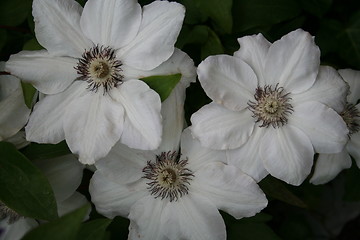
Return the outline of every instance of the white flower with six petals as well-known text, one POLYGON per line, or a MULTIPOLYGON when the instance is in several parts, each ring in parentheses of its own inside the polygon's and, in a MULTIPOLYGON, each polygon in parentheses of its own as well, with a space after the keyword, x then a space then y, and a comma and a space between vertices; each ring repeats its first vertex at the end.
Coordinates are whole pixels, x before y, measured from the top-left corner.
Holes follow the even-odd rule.
POLYGON ((176 39, 181 28, 184 15, 184 7, 178 3, 163 1, 156 1, 142 8, 135 0, 88 0, 83 9, 75 0, 33 0, 33 14, 35 21, 35 33, 38 41, 47 50, 35 51, 24 51, 11 56, 6 65, 6 70, 32 84, 41 92, 48 95, 37 104, 26 128, 27 139, 39 143, 57 143, 65 139, 72 152, 78 154, 81 163, 91 164, 108 153, 113 145, 119 140, 130 147, 147 150, 156 148, 160 145, 162 131, 160 110, 161 106, 159 95, 138 78, 145 77, 142 72, 147 71, 149 75, 153 75, 151 71, 158 67, 172 56, 176 39))
POLYGON ((346 125, 340 116, 332 109, 327 106, 329 102, 338 109, 344 106, 347 87, 336 71, 326 67, 319 69, 320 57, 320 52, 313 39, 309 34, 299 29, 288 34, 271 44, 260 34, 252 36, 248 36, 238 39, 241 47, 233 56, 221 55, 208 57, 198 67, 199 80, 206 93, 214 101, 197 111, 191 118, 193 135, 200 140, 201 144, 209 148, 228 150, 228 162, 235 165, 259 181, 269 173, 273 176, 294 185, 299 185, 310 173, 313 161, 314 150, 320 153, 329 153, 340 152, 347 141, 347 130, 346 125))

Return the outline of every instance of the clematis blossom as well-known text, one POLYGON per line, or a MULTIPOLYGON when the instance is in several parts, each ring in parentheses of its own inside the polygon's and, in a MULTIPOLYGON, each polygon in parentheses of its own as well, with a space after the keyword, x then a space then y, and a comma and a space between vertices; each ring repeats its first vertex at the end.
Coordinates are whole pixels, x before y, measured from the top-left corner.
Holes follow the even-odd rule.
POLYGON ((132 149, 120 143, 116 144, 106 157, 94 163, 97 169, 92 177, 89 189, 92 201, 95 205, 98 212, 110 218, 117 216, 130 218, 129 239, 226 239, 225 225, 217 209, 224 210, 237 218, 253 216, 268 204, 264 194, 252 178, 244 174, 236 168, 223 163, 226 157, 224 151, 215 151, 203 148, 197 141, 192 138, 188 128, 182 133, 184 125, 184 103, 186 82, 180 81, 171 94, 162 104, 162 113, 164 120, 164 134, 162 142, 158 150, 146 151, 132 149))
POLYGON ((6 70, 32 84, 41 92, 47 96, 37 103, 26 127, 27 140, 42 143, 57 143, 65 139, 72 152, 79 155, 80 162, 91 165, 98 159, 105 156, 118 140, 132 148, 148 150, 157 148, 161 141, 162 128, 161 119, 161 103, 159 95, 145 84, 140 78, 152 75, 167 61, 169 61, 174 52, 174 44, 181 28, 184 16, 184 7, 178 3, 165 1, 156 1, 142 8, 135 0, 88 0, 83 9, 75 0, 33 0, 33 14, 35 22, 35 32, 37 40, 46 49, 38 51, 23 51, 10 57, 6 65, 6 70), (149 75, 143 75, 145 71, 149 75))
POLYGON ((345 147, 341 152, 333 154, 319 154, 310 182, 314 184, 323 184, 328 182, 335 178, 343 169, 350 168, 352 164, 351 155, 360 169, 360 104, 357 102, 360 98, 360 71, 356 71, 351 69, 340 69, 338 72, 349 85, 350 91, 347 97, 347 103, 342 109, 338 109, 338 111, 346 123, 349 130, 349 140, 345 147))
POLYGON ((341 152, 347 140, 348 131, 345 123, 335 110, 340 109, 344 106, 348 87, 335 70, 329 67, 319 67, 320 61, 320 52, 311 35, 303 30, 299 29, 284 36, 279 40, 271 44, 261 34, 239 38, 240 48, 233 56, 224 55, 210 56, 199 65, 198 72, 200 82, 206 93, 213 101, 192 115, 191 119, 193 136, 197 138, 203 146, 215 149, 227 150, 228 163, 236 166, 259 181, 269 174, 290 184, 297 185, 301 184, 310 173, 313 162, 314 152, 325 153, 341 152), (330 108, 330 102, 334 109, 330 108))

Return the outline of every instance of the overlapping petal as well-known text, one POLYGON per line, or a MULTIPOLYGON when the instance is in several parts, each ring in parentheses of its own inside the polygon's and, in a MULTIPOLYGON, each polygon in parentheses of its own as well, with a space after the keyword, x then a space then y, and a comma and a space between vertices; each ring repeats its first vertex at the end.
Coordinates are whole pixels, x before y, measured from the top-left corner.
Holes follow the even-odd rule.
POLYGON ((123 83, 118 90, 112 92, 112 96, 117 103, 123 106, 125 115, 124 118, 124 126, 120 141, 130 147, 145 150, 154 150, 160 145, 162 132, 161 117, 161 101, 159 95, 148 87, 144 82, 137 80, 131 80, 123 83))
POLYGON ((332 109, 319 102, 315 102, 309 101, 299 105, 295 107, 289 123, 290 124, 300 129, 308 136, 312 143, 316 152, 321 153, 336 153, 341 152, 348 140, 348 130, 346 124, 341 117, 332 109))
POLYGON ((146 196, 136 202, 133 205, 130 210, 129 218, 131 222, 129 228, 129 239, 154 240, 154 239, 161 240, 166 240, 166 239, 161 230, 161 216, 163 213, 166 202, 164 201, 160 201, 152 196, 146 196))
POLYGON ((360 98, 360 71, 356 71, 351 69, 342 69, 337 71, 339 72, 339 73, 343 78, 350 86, 350 93, 347 98, 349 103, 356 104, 357 102, 360 98))
POLYGON ((121 143, 117 142, 118 143, 114 146, 106 157, 100 160, 95 163, 96 168, 104 174, 110 180, 115 182, 119 184, 127 184, 139 180, 143 175, 142 169, 146 166, 147 161, 154 160, 156 159, 156 155, 150 151, 145 151, 132 149, 121 143))
POLYGON ((138 69, 149 70, 153 69, 169 58, 174 53, 174 45, 181 28, 185 12, 184 6, 174 2, 160 1, 156 1, 143 7, 143 15, 139 31, 135 38, 128 44, 119 50, 117 54, 118 58, 125 64, 138 69))
POLYGON ((79 155, 79 161, 85 164, 93 164, 98 159, 107 155, 110 150, 119 139, 123 131, 124 123, 124 109, 121 105, 114 101, 108 96, 91 92, 87 92, 70 103, 64 117, 63 128, 64 126, 65 137, 69 147, 72 152, 79 155))
POLYGON ((73 195, 76 190, 80 184, 82 179, 84 166, 78 162, 78 160, 72 154, 49 159, 41 159, 34 162, 37 167, 42 171, 49 181, 51 185, 55 195, 57 202, 61 202, 73 195))
POLYGON ((228 164, 232 165, 238 168, 242 171, 250 176, 258 182, 268 175, 268 173, 264 166, 262 159, 259 154, 259 144, 261 140, 264 133, 263 129, 255 126, 254 130, 247 142, 240 147, 235 149, 226 151, 227 160, 228 164))
POLYGON ((346 148, 348 152, 355 160, 358 167, 360 168, 360 132, 358 132, 351 135, 351 139, 350 140, 346 146, 346 148))
POLYGON ((226 239, 225 224, 220 214, 213 203, 204 197, 197 193, 193 193, 191 197, 185 196, 175 204, 170 203, 166 205, 160 222, 161 230, 166 237, 165 239, 196 239, 219 240, 226 239))
POLYGON ((109 46, 116 49, 120 48, 129 43, 136 35, 138 33, 142 17, 142 13, 140 4, 138 4, 136 0, 108 0, 106 1, 90 0, 86 2, 80 21, 81 28, 85 35, 92 40, 94 44, 109 46))
POLYGON ((351 159, 349 155, 345 149, 339 153, 331 154, 319 154, 319 156, 316 162, 315 169, 315 170, 310 180, 311 183, 316 185, 321 184, 327 183, 333 179, 344 169, 350 168, 352 163, 351 159))
POLYGON ((191 133, 190 128, 186 128, 181 137, 181 152, 183 157, 189 159, 188 166, 192 171, 196 171, 201 168, 205 165, 212 162, 221 162, 226 163, 226 152, 221 150, 214 150, 206 148, 200 145, 200 142, 192 137, 191 133))
POLYGON ((291 95, 294 105, 297 105, 307 101, 316 101, 324 104, 327 106, 332 108, 339 113, 344 109, 346 102, 346 96, 349 90, 348 85, 344 81, 339 74, 334 68, 327 66, 320 66, 319 73, 315 82, 313 86, 308 90, 299 94, 295 94, 291 95))
POLYGON ((6 64, 6 71, 8 71, 12 74, 30 83, 41 92, 47 94, 55 94, 63 91, 78 77, 75 68, 77 60, 73 58, 65 57, 54 57, 44 50, 39 51, 23 51, 16 54, 12 55, 6 64))
POLYGON ((46 0, 33 0, 33 13, 35 24, 35 32, 38 42, 52 54, 58 56, 63 56, 80 57, 84 49, 90 48, 92 44, 83 34, 80 28, 80 16, 82 12, 82 8, 78 2, 66 0, 54 0, 50 1, 46 0))
POLYGON ((65 139, 64 128, 63 130, 64 119, 66 119, 65 114, 66 111, 71 102, 86 93, 86 83, 82 82, 75 82, 65 91, 59 94, 51 95, 47 96, 36 104, 30 118, 28 123, 25 129, 26 133, 27 140, 39 143, 50 143, 55 144, 65 139))
POLYGON ((287 125, 277 129, 268 128, 260 143, 260 157, 263 159, 266 170, 273 176, 293 185, 300 185, 310 173, 313 162, 313 158, 314 152, 312 144, 309 138, 300 130, 294 127, 287 125))
POLYGON ((250 66, 239 58, 225 55, 220 55, 216 56, 210 56, 200 63, 197 70, 200 82, 206 93, 214 102, 223 105, 229 109, 239 111, 247 107, 248 101, 254 99, 255 90, 258 84, 257 78, 254 72, 250 66))
POLYGON ((211 202, 215 204, 218 209, 225 211, 238 219, 244 217, 248 217, 253 216, 267 206, 267 200, 264 194, 256 183, 252 178, 245 174, 235 167, 218 162, 214 162, 206 165, 195 173, 196 175, 192 183, 191 187, 195 189, 199 193, 208 198, 211 202))
POLYGON ((260 33, 260 34, 249 36, 245 36, 238 39, 240 45, 240 49, 234 53, 234 56, 239 58, 246 62, 247 64, 251 66, 257 77, 259 85, 262 86, 266 85, 265 80, 264 71, 266 56, 271 43, 260 33))
POLYGON ((238 148, 239 147, 246 142, 252 133, 255 124, 250 111, 246 109, 239 112, 229 110, 215 103, 211 103, 201 108, 201 109, 192 115, 191 120, 193 125, 191 129, 194 136, 199 139, 202 145, 208 147, 221 150, 238 148))
POLYGON ((284 87, 285 90, 294 94, 303 92, 311 87, 315 81, 317 75, 320 62, 320 49, 315 45, 313 37, 308 33, 300 29, 298 29, 284 36, 279 40, 273 43, 269 48, 265 64, 266 83, 270 85, 274 85, 278 83, 280 87, 284 87))
POLYGON ((1 111, 0 120, 0 141, 8 138, 13 136, 21 129, 22 129, 28 120, 30 114, 30 110, 25 104, 21 85, 20 80, 12 76, 1 76, 0 81, 0 113, 1 111))
POLYGON ((130 184, 121 184, 111 181, 104 173, 100 171, 96 171, 93 176, 90 182, 89 189, 91 196, 91 200, 95 205, 98 212, 109 218, 113 218, 116 216, 122 216, 127 217, 133 205, 137 205, 134 203, 148 194, 147 187, 146 183, 142 179, 137 182, 130 184))

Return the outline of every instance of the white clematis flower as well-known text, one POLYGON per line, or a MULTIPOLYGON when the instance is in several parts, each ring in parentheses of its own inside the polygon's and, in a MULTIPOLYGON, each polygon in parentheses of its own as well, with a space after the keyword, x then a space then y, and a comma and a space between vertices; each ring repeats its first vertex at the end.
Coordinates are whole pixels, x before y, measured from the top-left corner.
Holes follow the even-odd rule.
POLYGON ((335 110, 342 108, 345 103, 344 97, 347 91, 347 86, 333 69, 326 67, 319 68, 320 52, 313 39, 309 34, 299 29, 288 34, 271 44, 260 34, 252 36, 248 36, 238 39, 241 47, 233 56, 221 55, 208 57, 198 67, 199 80, 206 93, 214 101, 193 114, 191 119, 193 135, 200 140, 201 144, 211 148, 228 150, 228 162, 235 165, 259 181, 269 173, 275 177, 294 185, 300 185, 311 170, 314 152, 325 153, 331 153, 340 152, 347 141, 347 127, 341 117, 332 109, 328 106, 329 101, 335 110))
MULTIPOLYGON (((1 111, 0 120, 0 141, 8 141, 14 143, 18 147, 24 146, 24 138, 21 142, 22 137, 21 137, 19 132, 25 125, 29 118, 30 113, 30 109, 26 106, 23 94, 21 83, 19 79, 13 76, 9 75, 0 75, 0 113, 1 111)), ((4 71, 5 62, 0 62, 0 71, 4 71)))
POLYGON ((162 106, 162 114, 164 118, 164 134, 162 143, 158 149, 153 151, 144 151, 132 149, 118 142, 106 157, 95 163, 97 168, 90 183, 90 194, 98 212, 110 218, 121 215, 130 219, 129 234, 129 239, 226 239, 225 225, 217 208, 225 211, 237 218, 252 216, 268 205, 265 196, 254 180, 234 167, 218 162, 225 159, 225 152, 209 150, 201 147, 199 143, 191 137, 190 131, 186 130, 181 134, 184 125, 183 104, 185 97, 185 85, 180 82, 162 106), (181 141, 181 155, 178 153, 181 141))
MULTIPOLYGON (((36 160, 34 163, 44 174, 47 178, 54 192, 57 203, 58 213, 60 217, 82 206, 88 202, 84 196, 76 191, 80 184, 82 179, 84 166, 78 162, 76 158, 72 155, 66 155, 50 159, 46 159, 36 160)), ((0 218, 5 217, 4 219, 0 219, 0 240, 16 240, 20 239, 29 231, 39 225, 37 220, 30 218, 25 218, 8 208, 3 204, 0 203, 0 218)))
POLYGON ((58 143, 65 138, 72 152, 78 154, 80 162, 91 165, 98 159, 105 156, 118 140, 130 147, 148 150, 157 148, 161 141, 162 128, 161 123, 161 103, 158 94, 138 79, 144 77, 143 72, 153 76, 152 71, 169 59, 174 52, 174 44, 181 28, 184 15, 184 7, 178 3, 163 1, 156 1, 142 8, 135 0, 88 0, 83 9, 75 0, 33 0, 33 14, 35 21, 35 33, 38 41, 47 50, 35 51, 24 51, 11 56, 6 65, 6 70, 32 84, 41 92, 47 94, 35 107, 26 129, 28 140, 40 143, 58 143))
POLYGON ((360 98, 360 71, 357 71, 349 69, 343 69, 338 71, 343 78, 350 86, 350 92, 347 98, 347 103, 343 109, 338 109, 338 111, 346 123, 349 130, 349 140, 346 146, 341 152, 334 154, 319 154, 315 167, 315 171, 310 180, 311 183, 316 184, 323 184, 328 182, 335 178, 343 169, 350 168, 352 163, 350 155, 354 158, 360 169, 360 104, 356 104, 360 98))

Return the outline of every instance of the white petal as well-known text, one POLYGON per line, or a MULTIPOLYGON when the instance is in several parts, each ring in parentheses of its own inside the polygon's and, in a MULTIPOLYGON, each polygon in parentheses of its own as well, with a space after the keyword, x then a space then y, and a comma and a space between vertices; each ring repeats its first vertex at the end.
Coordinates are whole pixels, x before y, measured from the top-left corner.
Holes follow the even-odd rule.
POLYGON ((63 201, 73 195, 76 190, 79 186, 82 179, 84 166, 78 162, 76 158, 72 154, 49 159, 43 159, 34 161, 35 165, 42 171, 49 181, 51 185, 55 195, 57 202, 63 201))
POLYGON ((319 102, 309 101, 295 107, 288 124, 295 126, 303 131, 310 139, 313 145, 316 152, 321 153, 336 153, 341 152, 348 140, 347 133, 348 135, 348 130, 346 125, 342 118, 332 109, 319 102))
POLYGON ((30 83, 41 92, 47 94, 55 94, 63 91, 77 78, 77 74, 74 68, 77 63, 77 59, 66 57, 54 57, 44 50, 39 51, 23 51, 17 54, 11 56, 9 60, 6 64, 6 70, 23 80, 30 83))
POLYGON ((215 205, 207 199, 199 194, 191 193, 191 195, 182 197, 178 202, 172 204, 172 203, 167 204, 163 211, 163 215, 160 223, 161 230, 167 238, 165 239, 171 239, 216 240, 222 240, 226 239, 226 231, 224 222, 215 205))
POLYGON ((326 183, 332 180, 333 179, 344 169, 350 168, 352 163, 349 155, 345 149, 339 153, 333 154, 319 154, 319 156, 316 162, 315 169, 315 170, 310 180, 310 183, 317 185, 326 183))
POLYGON ((147 196, 137 201, 131 208, 129 216, 130 221, 129 232, 129 239, 136 240, 134 239, 149 240, 168 240, 164 236, 160 230, 161 226, 161 216, 163 212, 164 207, 167 202, 156 199, 152 196, 147 196))
POLYGON ((227 163, 234 166, 238 168, 242 171, 250 176, 258 182, 268 175, 268 173, 264 166, 263 162, 259 154, 259 144, 264 133, 261 128, 255 125, 254 131, 246 143, 239 148, 231 150, 226 150, 227 159, 227 163))
POLYGON ((350 155, 354 158, 356 162, 358 167, 360 168, 360 132, 358 132, 351 135, 351 138, 346 146, 346 148, 350 155))
POLYGON ((113 91, 112 96, 117 102, 117 104, 121 104, 125 110, 124 129, 120 141, 130 147, 133 148, 145 150, 152 150, 158 148, 160 144, 162 131, 161 118, 161 103, 159 95, 151 89, 143 81, 135 80, 125 81, 120 87, 118 92, 113 91))
POLYGON ((117 54, 119 58, 125 64, 139 69, 148 70, 152 69, 158 66, 172 55, 174 51, 174 45, 181 28, 184 16, 185 10, 183 6, 175 2, 159 1, 155 1, 150 4, 143 7, 143 16, 139 31, 136 37, 127 45, 119 50, 117 54))
POLYGON ((186 123, 184 113, 185 91, 186 89, 183 84, 179 83, 172 91, 169 97, 162 103, 161 112, 162 117, 163 121, 163 129, 162 140, 160 145, 157 152, 177 151, 179 150, 181 134, 183 130, 186 123))
POLYGON ((104 1, 90 0, 86 2, 80 21, 81 28, 85 35, 96 44, 100 44, 105 46, 109 46, 116 49, 121 47, 133 40, 139 30, 142 14, 140 5, 138 4, 136 0, 108 0, 104 1))
POLYGON ((0 239, 3 240, 20 240, 27 232, 36 227, 39 225, 36 221, 35 219, 27 218, 20 218, 19 220, 12 224, 8 224, 6 219, 2 219, 0 222, 0 229, 4 231, 2 233, 1 231, 0 239))
POLYGON ((78 57, 83 53, 84 49, 91 47, 92 43, 87 39, 84 36, 80 28, 80 16, 83 8, 75 1, 65 0, 54 0, 50 1, 46 0, 34 0, 33 5, 33 13, 35 24, 35 32, 38 42, 51 53, 58 56, 67 56, 78 57))
POLYGON ((113 218, 116 216, 120 216, 127 217, 132 205, 137 201, 142 198, 149 193, 146 188, 147 186, 143 179, 141 179, 137 182, 130 184, 119 184, 112 181, 100 171, 95 171, 95 172, 90 182, 89 189, 91 196, 91 200, 95 205, 98 212, 109 218, 113 218))
POLYGON ((26 128, 25 127, 27 140, 39 143, 50 143, 55 144, 65 139, 63 127, 63 122, 65 118, 65 113, 71 102, 76 98, 82 95, 86 91, 86 83, 82 82, 75 82, 65 91, 61 93, 53 95, 49 95, 35 105, 26 128))
POLYGON ((140 150, 132 149, 121 143, 117 142, 111 150, 107 156, 100 160, 95 163, 97 170, 102 172, 108 178, 117 183, 121 184, 125 184, 133 182, 139 180, 143 175, 142 169, 146 166, 147 161, 154 160, 156 159, 156 155, 150 151, 144 151, 140 150))
POLYGON ((247 64, 251 66, 257 77, 260 86, 266 85, 264 79, 265 79, 264 75, 264 71, 266 56, 271 43, 260 33, 260 34, 250 36, 246 36, 238 39, 240 45, 240 49, 234 53, 234 56, 239 58, 246 62, 247 64))
POLYGON ((64 117, 64 124, 65 138, 71 151, 79 155, 79 161, 84 164, 92 164, 97 160, 107 155, 110 150, 119 139, 123 131, 124 119, 124 111, 123 107, 108 96, 97 92, 89 92, 72 101, 69 105, 64 117))
POLYGON ((317 75, 320 62, 320 49, 315 45, 313 37, 308 33, 300 29, 298 29, 284 36, 279 40, 275 42, 270 46, 265 65, 266 83, 273 86, 278 82, 280 87, 284 87, 287 92, 296 93, 302 92, 310 88, 315 81, 317 75))
POLYGON ((291 95, 292 101, 296 104, 300 104, 307 101, 317 101, 322 103, 332 108, 336 111, 340 113, 344 108, 346 101, 346 96, 349 90, 348 86, 334 68, 327 66, 320 66, 319 73, 317 79, 312 87, 306 91, 298 94, 291 95))
POLYGON ((219 55, 215 56, 211 56, 207 58, 199 64, 197 72, 199 77, 199 80, 206 93, 213 101, 226 107, 232 110, 242 110, 248 106, 248 101, 253 99, 256 87, 258 86, 257 78, 250 66, 240 59, 235 57, 224 55, 219 55))
POLYGON ((21 129, 22 129, 28 120, 30 114, 30 110, 25 104, 22 89, 20 84, 20 80, 12 76, 1 76, 0 81, 0 113, 1 111, 0 120, 0 141, 8 138, 13 136, 21 129))
POLYGON ((188 168, 192 170, 192 171, 196 171, 208 163, 213 162, 226 162, 226 152, 222 150, 212 150, 201 146, 199 141, 193 138, 191 134, 190 128, 186 128, 181 137, 181 154, 182 158, 188 158, 188 168))
MULTIPOLYGON (((58 211, 58 215, 61 216, 62 216, 75 210, 85 205, 88 201, 85 196, 77 192, 74 192, 71 196, 63 201, 60 202, 59 200, 57 203, 58 211)), ((84 217, 87 218, 88 218, 88 216, 84 217)))
POLYGON ((5 139, 5 141, 9 142, 13 144, 14 144, 17 149, 20 149, 30 144, 30 142, 26 140, 25 130, 20 130, 20 131, 16 133, 16 134, 9 138, 5 139))
POLYGON ((191 129, 194 136, 199 139, 203 146, 221 150, 238 148, 239 147, 246 142, 252 133, 255 124, 254 120, 251 116, 251 112, 249 110, 245 109, 239 112, 235 112, 227 109, 215 103, 207 104, 191 116, 191 121, 193 125, 191 129))
POLYGON ((173 54, 170 58, 154 69, 146 71, 147 70, 141 70, 124 65, 122 67, 122 72, 124 76, 124 81, 134 79, 139 79, 150 76, 163 75, 181 74, 180 84, 184 87, 188 87, 191 82, 196 82, 196 69, 193 60, 184 52, 176 48, 175 49, 173 54))
POLYGON ((342 70, 338 70, 338 71, 345 81, 349 84, 350 88, 350 93, 347 98, 349 103, 356 104, 357 102, 360 98, 360 71, 356 71, 351 69, 340 69, 342 70))
POLYGON ((226 212, 238 219, 244 217, 248 217, 253 216, 267 206, 267 200, 265 195, 253 179, 236 168, 236 167, 217 162, 207 164, 201 169, 195 172, 195 177, 191 185, 194 190, 195 191, 207 197, 211 202, 215 204, 217 208, 226 212))
POLYGON ((291 126, 286 125, 276 129, 272 128, 266 129, 266 132, 260 144, 260 157, 263 159, 266 170, 273 176, 293 185, 300 185, 310 173, 313 162, 314 151, 310 140, 303 132, 291 126))

